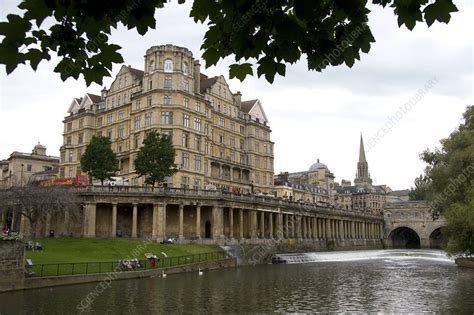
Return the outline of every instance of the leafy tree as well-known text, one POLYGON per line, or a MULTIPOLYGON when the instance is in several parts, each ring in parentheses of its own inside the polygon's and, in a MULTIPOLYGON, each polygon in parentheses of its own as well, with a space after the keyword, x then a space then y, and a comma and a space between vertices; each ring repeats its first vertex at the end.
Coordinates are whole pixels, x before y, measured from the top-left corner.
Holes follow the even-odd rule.
POLYGON ((29 234, 26 230, 26 234, 34 238, 36 237, 38 223, 46 221, 48 216, 53 217, 59 216, 60 217, 67 215, 71 222, 79 222, 82 217, 79 205, 80 201, 77 196, 66 187, 62 186, 55 186, 45 187, 29 185, 21 187, 16 186, 6 189, 0 189, 0 209, 4 210, 11 209, 18 218, 25 217, 29 223, 29 234))
POLYGON ((464 255, 474 255, 474 249, 474 106, 470 105, 463 116, 465 121, 448 138, 441 140, 441 148, 434 151, 427 150, 420 156, 428 165, 424 172, 429 181, 426 198, 430 201, 434 216, 441 214, 445 216, 448 222, 446 230, 448 241, 447 249, 451 254, 464 255))
MULTIPOLYGON (((202 48, 206 67, 216 64, 220 59, 233 55, 236 62, 229 67, 230 77, 242 80, 248 75, 253 75, 255 66, 258 77, 263 76, 272 83, 276 74, 284 76, 287 64, 293 64, 301 58, 306 57, 309 70, 321 71, 329 65, 336 66, 344 63, 350 67, 360 58, 360 52, 368 53, 375 40, 368 25, 368 15, 367 0, 330 0, 320 1, 298 0, 248 0, 244 1, 222 0, 194 0, 190 14, 194 21, 208 24, 209 28, 204 37, 202 48)), ((111 31, 121 24, 130 29, 136 29, 141 36, 156 26, 155 10, 164 7, 165 0, 127 0, 113 1, 71 0, 67 1, 53 0, 23 0, 18 7, 24 11, 22 15, 8 14, 6 22, 0 22, 0 36, 4 36, 0 46, 0 64, 5 64, 7 73, 11 73, 18 65, 28 62, 34 70, 42 60, 49 60, 55 53, 60 59, 54 71, 59 73, 62 80, 72 77, 77 79, 82 73, 87 84, 94 82, 101 84, 103 76, 109 76, 113 63, 123 63, 123 58, 119 52, 120 46, 108 43, 111 31)), ((435 21, 449 23, 452 13, 458 10, 451 0, 372 0, 373 4, 392 8, 398 17, 398 24, 412 30, 418 22, 424 22, 430 27, 435 21)), ((186 0, 177 0, 181 5, 186 0)))
POLYGON ((135 169, 139 176, 145 176, 145 183, 151 184, 154 189, 155 183, 162 183, 167 176, 170 176, 177 172, 176 166, 174 163, 175 156, 176 154, 170 137, 166 135, 162 135, 153 130, 148 132, 134 162, 135 169))
POLYGON ((415 179, 415 187, 410 189, 409 196, 410 200, 426 200, 427 191, 429 182, 429 179, 421 174, 420 176, 415 179))
POLYGON ((81 169, 88 172, 90 184, 92 181, 92 177, 100 179, 102 186, 105 179, 110 179, 119 169, 117 155, 112 151, 110 139, 108 137, 98 136, 94 135, 87 147, 81 159, 81 169))

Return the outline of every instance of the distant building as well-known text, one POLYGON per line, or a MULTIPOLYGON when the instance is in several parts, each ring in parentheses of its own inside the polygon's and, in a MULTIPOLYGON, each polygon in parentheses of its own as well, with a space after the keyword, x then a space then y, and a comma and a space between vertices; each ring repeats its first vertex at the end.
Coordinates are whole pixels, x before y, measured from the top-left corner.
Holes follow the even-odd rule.
POLYGON ((46 147, 38 143, 34 148, 31 153, 25 153, 14 151, 8 159, 0 161, 0 187, 5 187, 20 186, 28 184, 33 176, 37 173, 48 172, 49 174, 53 173, 57 173, 59 162, 59 157, 51 156, 46 155, 46 147))
POLYGON ((386 202, 389 203, 402 202, 406 202, 410 201, 409 192, 411 191, 408 189, 404 189, 406 190, 400 190, 392 191, 388 192, 387 196, 386 197, 386 202))

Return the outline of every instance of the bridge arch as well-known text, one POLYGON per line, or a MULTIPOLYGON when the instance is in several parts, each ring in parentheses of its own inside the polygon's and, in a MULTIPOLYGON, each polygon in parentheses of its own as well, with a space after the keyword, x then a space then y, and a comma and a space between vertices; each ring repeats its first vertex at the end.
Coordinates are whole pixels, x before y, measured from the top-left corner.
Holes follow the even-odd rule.
POLYGON ((388 238, 391 242, 392 248, 404 248, 419 249, 421 246, 421 240, 419 235, 414 229, 407 226, 400 226, 395 228, 389 233, 388 238))
POLYGON ((432 248, 438 248, 436 249, 442 248, 445 243, 445 239, 446 240, 443 234, 443 230, 444 226, 442 226, 435 228, 429 235, 429 247, 432 248))

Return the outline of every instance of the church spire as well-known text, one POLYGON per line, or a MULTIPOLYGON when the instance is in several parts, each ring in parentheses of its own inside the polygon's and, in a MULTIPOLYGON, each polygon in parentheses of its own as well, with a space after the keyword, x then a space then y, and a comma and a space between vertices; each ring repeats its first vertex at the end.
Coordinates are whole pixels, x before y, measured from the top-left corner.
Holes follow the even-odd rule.
POLYGON ((360 143, 359 160, 359 162, 367 162, 366 159, 364 144, 363 139, 362 133, 361 132, 360 143))

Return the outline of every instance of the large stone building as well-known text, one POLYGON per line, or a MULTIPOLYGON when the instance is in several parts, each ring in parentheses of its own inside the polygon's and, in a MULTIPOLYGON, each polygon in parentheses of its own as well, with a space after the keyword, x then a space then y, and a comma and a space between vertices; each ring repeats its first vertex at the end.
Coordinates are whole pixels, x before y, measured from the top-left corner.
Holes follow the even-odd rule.
POLYGON ((0 188, 5 188, 15 186, 22 186, 28 184, 34 174, 47 172, 49 173, 53 172, 53 173, 57 172, 57 168, 59 163, 59 157, 51 156, 46 155, 46 147, 39 143, 33 148, 32 153, 26 153, 14 151, 9 157, 8 159, 0 161, 0 188))
POLYGON ((128 178, 131 185, 142 185, 144 180, 135 174, 133 162, 147 131, 153 129, 170 136, 177 153, 175 162, 180 170, 167 180, 167 187, 179 187, 200 188, 210 184, 222 190, 244 193, 273 191, 273 143, 270 138, 271 130, 260 100, 242 101, 240 92, 232 93, 223 76, 209 77, 201 73, 199 61, 195 60, 188 49, 171 45, 152 46, 146 53, 143 71, 124 65, 109 88, 103 90, 100 96, 89 94, 73 99, 68 111, 69 115, 64 120, 64 142, 61 148, 60 177, 71 177, 87 173, 80 166, 80 158, 93 135, 107 136, 111 139, 113 151, 118 155, 120 168, 118 176, 128 178))

